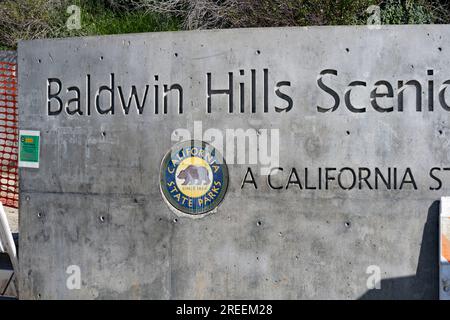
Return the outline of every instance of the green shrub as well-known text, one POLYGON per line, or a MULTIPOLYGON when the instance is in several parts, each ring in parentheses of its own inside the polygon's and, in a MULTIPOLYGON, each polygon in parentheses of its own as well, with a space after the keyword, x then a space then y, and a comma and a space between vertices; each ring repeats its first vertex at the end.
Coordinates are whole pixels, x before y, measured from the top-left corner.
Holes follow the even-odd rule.
POLYGON ((2 46, 13 47, 16 45, 17 40, 22 38, 25 39, 43 37, 47 37, 53 28, 52 21, 52 14, 56 5, 47 0, 8 0, 0 3, 0 43, 2 46))
POLYGON ((124 33, 131 33, 176 30, 180 30, 180 22, 178 18, 161 13, 151 12, 144 10, 138 10, 130 1, 106 1, 84 0, 73 1, 69 0, 7 0, 0 3, 0 46, 4 48, 15 48, 19 39, 27 39, 46 38, 124 33), (72 3, 81 7, 81 30, 69 30, 66 26, 66 22, 70 15, 66 10, 72 3))
POLYGON ((0 0, 0 49, 15 48, 19 39, 25 39, 146 32, 186 29, 232 28, 241 27, 305 26, 314 25, 344 25, 365 24, 369 16, 366 9, 372 5, 381 5, 381 20, 383 24, 407 24, 448 23, 450 19, 450 2, 443 0, 0 0), (65 25, 69 15, 65 10, 73 3, 81 8, 82 29, 78 30, 68 30, 65 25))
POLYGON ((79 30, 65 31, 63 36, 90 35, 100 35, 144 32, 167 31, 180 30, 180 22, 177 18, 160 13, 150 12, 143 10, 137 10, 129 5, 129 7, 125 7, 125 3, 131 1, 110 1, 102 4, 98 2, 86 1, 80 1, 82 28, 79 30))
POLYGON ((372 5, 380 5, 382 24, 414 24, 433 23, 446 21, 449 15, 450 9, 444 5, 445 1, 433 0, 310 0, 224 0, 220 1, 206 0, 144 0, 141 5, 152 11, 169 12, 183 19, 183 26, 187 29, 233 27, 303 26, 316 25, 343 25, 366 24, 368 16, 367 9, 372 5))
POLYGON ((435 17, 433 13, 432 8, 419 1, 414 1, 386 0, 382 12, 382 24, 426 24, 433 23, 435 17))

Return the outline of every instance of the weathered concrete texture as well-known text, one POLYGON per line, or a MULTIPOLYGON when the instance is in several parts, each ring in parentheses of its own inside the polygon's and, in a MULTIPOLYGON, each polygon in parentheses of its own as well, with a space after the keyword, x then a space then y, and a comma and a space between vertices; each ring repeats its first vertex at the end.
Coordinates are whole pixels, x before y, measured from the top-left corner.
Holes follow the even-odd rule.
MULTIPOLYGON (((435 112, 428 112, 424 94, 423 112, 415 112, 414 94, 405 95, 405 112, 379 113, 370 108, 370 92, 374 81, 389 80, 396 89, 398 80, 419 80, 426 93, 427 69, 433 69, 437 88, 450 77, 450 26, 389 26, 377 31, 362 27, 287 28, 163 33, 23 42, 19 46, 20 129, 40 130, 42 139, 40 169, 21 169, 20 176, 20 297, 26 299, 49 298, 143 298, 147 299, 284 298, 436 298, 438 293, 437 232, 438 198, 450 192, 449 178, 442 173, 443 187, 435 192, 428 188, 435 182, 428 176, 430 167, 449 167, 450 120, 448 112, 440 107, 435 98, 435 112), (280 129, 280 165, 285 170, 277 176, 287 181, 290 169, 295 166, 300 174, 304 168, 333 167, 412 168, 419 190, 407 186, 401 190, 343 190, 333 187, 329 190, 270 189, 255 164, 251 166, 258 182, 257 191, 250 185, 240 186, 248 166, 229 164, 230 181, 227 195, 215 214, 197 220, 177 217, 165 204, 159 190, 159 166, 164 155, 172 145, 171 134, 177 128, 192 129, 194 120, 203 120, 203 128, 280 129), (150 103, 143 115, 137 115, 135 106, 126 117, 120 110, 115 115, 47 116, 47 78, 60 78, 64 94, 68 86, 78 85, 84 98, 86 74, 91 74, 93 93, 100 85, 109 85, 109 73, 115 73, 117 85, 123 86, 128 94, 131 85, 136 85, 140 94, 147 83, 152 91, 154 75, 159 75, 159 83, 181 83, 184 89, 184 113, 178 115, 171 104, 167 115, 154 114, 150 103), (247 97, 245 114, 227 112, 227 99, 214 98, 211 114, 206 114, 206 72, 212 72, 214 88, 227 88, 229 71, 235 74, 235 110, 238 110, 238 73, 243 68, 248 76, 252 68, 258 71, 257 113, 249 113, 250 101, 247 97), (337 69, 340 75, 325 81, 341 94, 341 105, 335 113, 317 113, 316 105, 332 106, 333 99, 317 87, 318 74, 325 69, 337 69), (355 88, 352 95, 368 107, 368 113, 354 114, 345 109, 343 96, 348 83, 354 80, 368 81, 367 90, 355 88), (272 91, 276 81, 290 80, 293 86, 282 89, 293 98, 294 106, 290 112, 276 113, 272 105, 284 103, 272 91), (82 287, 78 290, 66 289, 67 267, 77 264, 81 270, 82 287), (368 291, 366 270, 371 265, 380 266, 382 290, 368 291), (262 113, 262 68, 270 69, 269 113, 262 113)), ((120 107, 116 91, 116 111, 120 107)))

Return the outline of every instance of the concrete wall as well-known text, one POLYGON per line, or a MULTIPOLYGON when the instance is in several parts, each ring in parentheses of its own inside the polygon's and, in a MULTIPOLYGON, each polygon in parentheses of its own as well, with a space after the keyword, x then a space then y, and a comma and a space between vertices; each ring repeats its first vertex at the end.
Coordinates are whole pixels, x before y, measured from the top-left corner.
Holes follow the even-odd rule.
MULTIPOLYGON (((449 167, 450 115, 439 103, 441 84, 450 78, 450 26, 390 26, 377 30, 360 27, 281 28, 161 33, 22 42, 19 47, 20 129, 41 130, 40 169, 22 168, 20 174, 20 296, 25 299, 82 298, 208 299, 249 298, 288 299, 311 298, 436 298, 438 294, 438 199, 450 191, 448 175, 444 170, 433 172, 443 181, 440 190, 429 190, 439 184, 430 175, 430 169, 449 167), (194 129, 194 121, 202 121, 203 128, 232 129, 278 129, 280 137, 279 166, 285 169, 273 177, 273 184, 286 184, 292 167, 296 167, 304 188, 291 184, 288 189, 271 189, 260 172, 261 164, 235 164, 227 157, 230 176, 228 191, 217 212, 201 219, 180 218, 168 208, 160 192, 159 176, 161 159, 174 143, 171 139, 173 131, 180 128, 194 129), (406 168, 411 168, 417 188, 408 182, 401 187, 369 189, 363 180, 361 189, 343 190, 333 181, 328 189, 305 190, 304 167, 310 170, 310 185, 315 183, 319 168, 369 168, 373 175, 376 167, 384 172, 395 167, 401 179, 406 168), (82 101, 83 115, 48 115, 47 100, 48 79, 57 78, 62 82, 62 96, 66 100, 74 96, 65 92, 69 86, 79 86, 82 99, 86 96, 86 74, 91 75, 91 108, 95 103, 94 94, 101 85, 109 85, 110 73, 115 73, 115 115, 86 114, 86 102, 82 101), (177 112, 176 95, 169 95, 168 115, 153 112, 154 75, 159 75, 159 85, 178 83, 184 87, 183 115, 177 112), (141 96, 147 83, 150 91, 145 112, 139 116, 134 106, 127 116, 121 111, 117 86, 122 86, 127 93, 134 84, 141 96), (211 114, 207 114, 207 73, 212 73, 214 89, 227 88, 229 71, 234 75, 234 113, 229 113, 227 96, 213 97, 211 114), (371 107, 370 92, 378 80, 390 81, 394 89, 394 98, 381 98, 384 107, 394 106, 394 112, 377 112, 371 107), (398 112, 397 89, 399 80, 418 80, 422 86, 422 111, 417 113, 414 88, 405 90, 403 112, 398 112), (318 87, 319 73, 326 69, 338 70, 338 76, 326 75, 322 81, 341 95, 337 111, 320 113, 316 106, 333 107, 333 98, 318 87), (351 93, 352 102, 359 108, 365 106, 367 112, 355 113, 346 109, 344 94, 349 83, 354 80, 367 81, 367 87, 355 87, 351 93), (66 269, 72 265, 81 267, 81 289, 68 290, 66 269), (280 90, 292 98, 293 106, 289 112, 275 112, 274 105, 284 108, 287 104, 274 93, 278 81, 291 81, 280 90), (382 278, 380 290, 368 290, 368 279, 378 267, 382 278), (251 69, 256 69, 256 113, 251 113, 251 69), (268 113, 263 112, 263 71, 268 68, 268 113), (246 82, 245 113, 239 113, 239 81, 246 82), (428 82, 434 78, 434 111, 428 111, 428 82), (252 170, 259 189, 250 184, 241 185, 249 166, 252 170), (433 68, 434 76, 426 75, 433 68)), ((106 106, 110 101, 105 94, 100 100, 106 106)))

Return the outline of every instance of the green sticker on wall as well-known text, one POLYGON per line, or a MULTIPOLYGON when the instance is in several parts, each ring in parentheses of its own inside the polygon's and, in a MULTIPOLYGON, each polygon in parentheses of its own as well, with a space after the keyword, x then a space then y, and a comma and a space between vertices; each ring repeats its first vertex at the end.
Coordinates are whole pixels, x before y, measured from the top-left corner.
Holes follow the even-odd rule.
POLYGON ((19 134, 19 167, 39 168, 40 144, 40 132, 38 131, 25 130, 21 130, 19 134))

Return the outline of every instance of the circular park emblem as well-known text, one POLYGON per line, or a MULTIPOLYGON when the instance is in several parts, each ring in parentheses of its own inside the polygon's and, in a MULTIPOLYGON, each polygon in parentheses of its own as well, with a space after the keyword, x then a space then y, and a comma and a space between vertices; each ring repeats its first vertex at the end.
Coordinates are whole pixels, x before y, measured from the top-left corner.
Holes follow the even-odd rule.
POLYGON ((222 201, 226 192, 228 184, 228 168, 220 152, 212 146, 205 142, 191 140, 179 143, 172 147, 170 151, 166 154, 161 164, 160 177, 160 185, 163 196, 168 203, 172 210, 178 213, 186 214, 192 216, 202 216, 213 211, 222 201))

